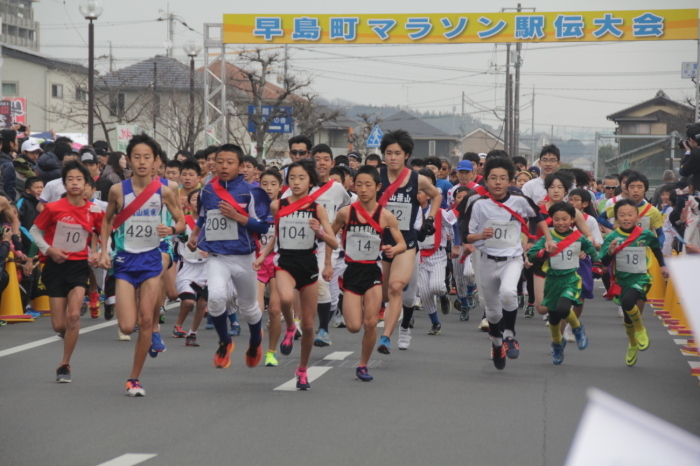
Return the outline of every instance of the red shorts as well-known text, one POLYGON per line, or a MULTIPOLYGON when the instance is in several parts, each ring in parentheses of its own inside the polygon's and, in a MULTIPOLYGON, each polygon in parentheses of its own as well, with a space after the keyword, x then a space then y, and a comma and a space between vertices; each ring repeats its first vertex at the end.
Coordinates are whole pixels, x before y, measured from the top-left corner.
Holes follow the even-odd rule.
POLYGON ((271 252, 265 259, 260 268, 257 272, 257 280, 265 284, 269 283, 271 279, 275 277, 275 273, 274 258, 275 254, 271 252))

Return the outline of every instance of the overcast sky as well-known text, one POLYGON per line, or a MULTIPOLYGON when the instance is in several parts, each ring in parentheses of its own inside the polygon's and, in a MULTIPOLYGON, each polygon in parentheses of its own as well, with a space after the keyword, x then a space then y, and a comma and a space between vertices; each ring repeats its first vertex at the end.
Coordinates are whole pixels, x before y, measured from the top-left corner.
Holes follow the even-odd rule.
MULTIPOLYGON (((445 45, 297 46, 290 52, 290 70, 313 76, 313 90, 327 99, 341 98, 364 104, 408 105, 416 109, 461 112, 461 95, 463 91, 474 103, 466 106, 466 111, 497 127, 498 122, 492 110, 503 106, 503 75, 475 74, 473 70, 487 71, 494 64, 505 67, 505 45, 449 44, 445 45), (403 64, 383 64, 381 57, 389 59, 403 64)), ((592 128, 614 128, 605 116, 651 97, 662 88, 674 99, 695 98, 692 80, 680 79, 681 61, 696 61, 698 41, 660 41, 656 42, 559 45, 523 44, 521 132, 530 131, 532 90, 535 86, 535 123, 537 132, 554 125, 592 128)), ((178 23, 175 29, 175 56, 184 59, 183 44, 193 38, 201 41, 202 24, 208 22, 221 23, 223 13, 296 13, 308 15, 326 13, 487 13, 518 5, 505 3, 477 1, 356 0, 352 2, 305 0, 216 1, 212 0, 103 0, 104 12, 96 23, 96 56, 109 54, 108 42, 112 43, 115 69, 151 56, 165 53, 167 23, 155 21, 167 7, 198 32, 193 32, 178 23)), ((35 19, 41 22, 41 49, 43 53, 62 58, 87 61, 87 23, 79 14, 77 0, 41 0, 34 4, 35 19)), ((540 11, 578 11, 583 3, 588 11, 658 8, 698 8, 698 0, 633 1, 613 0, 540 0, 522 4, 540 11)), ((100 59, 100 69, 106 69, 109 60, 100 59)))

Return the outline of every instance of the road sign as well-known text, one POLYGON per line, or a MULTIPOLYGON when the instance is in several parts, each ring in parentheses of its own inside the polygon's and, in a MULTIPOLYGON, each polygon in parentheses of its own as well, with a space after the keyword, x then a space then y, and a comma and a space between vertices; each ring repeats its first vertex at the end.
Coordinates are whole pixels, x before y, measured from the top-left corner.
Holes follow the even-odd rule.
POLYGON ((366 146, 369 148, 379 148, 383 137, 383 133, 379 126, 375 125, 367 140, 366 146))
POLYGON ((697 76, 698 62, 682 62, 682 68, 681 79, 691 79, 697 76))
MULTIPOLYGON (((268 128, 268 133, 291 133, 293 128, 292 107, 288 106, 280 106, 277 111, 268 128)), ((249 117, 251 116, 257 114, 257 107, 254 105, 248 105, 248 112, 249 118, 248 121, 248 131, 252 133, 256 133, 256 123, 249 117)), ((262 120, 264 122, 268 121, 274 110, 274 106, 261 106, 262 120)))

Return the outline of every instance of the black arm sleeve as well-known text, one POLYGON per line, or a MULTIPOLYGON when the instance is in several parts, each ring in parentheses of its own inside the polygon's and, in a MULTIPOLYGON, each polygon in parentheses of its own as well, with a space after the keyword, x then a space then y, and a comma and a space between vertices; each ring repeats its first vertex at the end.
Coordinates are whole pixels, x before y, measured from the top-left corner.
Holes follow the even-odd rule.
POLYGON ((4 264, 8 257, 10 250, 10 243, 6 241, 4 241, 0 243, 0 264, 4 264))
POLYGON ((600 258, 602 264, 607 267, 608 266, 609 266, 615 256, 611 255, 608 254, 600 258))
POLYGON ((660 248, 656 247, 658 248, 651 248, 652 252, 656 258, 660 266, 661 267, 665 266, 665 262, 664 257, 660 248))

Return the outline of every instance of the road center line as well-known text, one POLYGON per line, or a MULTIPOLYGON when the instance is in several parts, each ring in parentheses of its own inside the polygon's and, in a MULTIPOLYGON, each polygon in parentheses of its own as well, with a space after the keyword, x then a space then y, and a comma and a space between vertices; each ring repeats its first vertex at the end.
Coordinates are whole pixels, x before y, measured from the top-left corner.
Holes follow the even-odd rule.
POLYGON ((158 455, 156 454, 146 454, 128 453, 103 463, 102 463, 97 466, 132 466, 146 461, 158 455))
MULTIPOLYGON (((23 351, 31 349, 54 342, 63 340, 57 336, 50 337, 0 351, 0 357, 11 355, 23 351)), ((80 335, 86 333, 118 324, 115 318, 114 320, 94 325, 89 327, 83 328, 79 331, 80 335)))
MULTIPOLYGON (((309 383, 310 383, 317 379, 322 375, 333 368, 331 367, 326 367, 312 366, 307 368, 307 374, 309 383)), ((273 389, 275 391, 296 391, 296 377, 273 389)))

